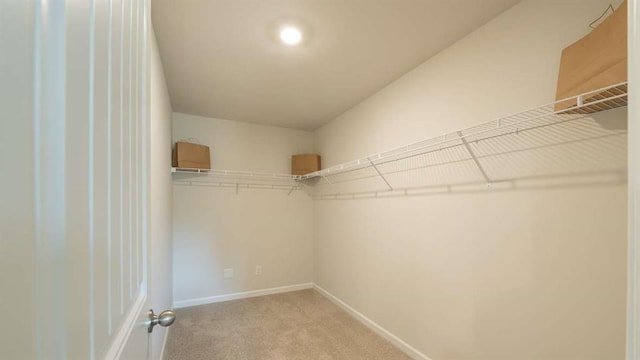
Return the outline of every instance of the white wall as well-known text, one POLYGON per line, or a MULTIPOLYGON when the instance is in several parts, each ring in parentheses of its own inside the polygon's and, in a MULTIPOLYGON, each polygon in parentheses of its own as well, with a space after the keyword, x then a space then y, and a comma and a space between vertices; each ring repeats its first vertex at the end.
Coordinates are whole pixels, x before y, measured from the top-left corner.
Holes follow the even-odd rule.
MULTIPOLYGON (((622 359, 624 355, 626 242, 626 184, 598 185, 444 194, 419 197, 326 201, 315 201, 315 282, 432 359, 546 359, 622 359)), ((525 0, 318 130, 315 144, 327 166, 476 124, 553 100, 561 50, 588 32, 588 24, 602 13, 609 0, 525 0)), ((625 116, 624 110, 610 116, 625 116)))
MULTIPOLYGON (((172 308, 173 304, 172 282, 173 277, 172 266, 172 178, 169 170, 171 162, 171 133, 172 111, 163 69, 156 41, 155 34, 152 28, 151 35, 150 70, 150 218, 150 243, 149 256, 151 264, 150 281, 150 292, 153 309, 158 313, 164 310, 172 308)), ((152 359, 160 359, 167 329, 159 326, 154 329, 154 334, 152 346, 152 359)))
MULTIPOLYGON (((313 278, 312 234, 313 228, 312 201, 305 193, 296 190, 287 197, 287 191, 256 189, 240 189, 238 195, 233 188, 201 187, 174 185, 173 227, 174 259, 174 301, 179 305, 186 300, 210 297, 220 295, 311 282, 313 278), (223 279, 223 268, 233 268, 235 273, 233 279, 223 279), (255 265, 263 266, 263 275, 255 276, 255 265)), ((193 138, 210 147, 213 169, 262 171, 267 172, 290 173, 291 154, 313 151, 313 134, 309 132, 173 113, 173 141, 193 138)))

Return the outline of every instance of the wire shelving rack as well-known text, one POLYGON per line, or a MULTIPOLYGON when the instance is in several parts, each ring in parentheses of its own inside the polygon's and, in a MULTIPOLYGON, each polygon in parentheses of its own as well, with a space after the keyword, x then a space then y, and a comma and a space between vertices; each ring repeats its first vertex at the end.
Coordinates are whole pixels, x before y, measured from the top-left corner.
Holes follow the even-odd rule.
POLYGON ((547 104, 470 127, 367 156, 304 175, 296 175, 243 171, 172 168, 175 185, 228 187, 237 189, 244 188, 286 190, 289 194, 296 190, 306 190, 314 199, 349 198, 387 193, 404 194, 438 188, 449 192, 453 186, 482 186, 492 188, 501 184, 546 179, 554 180, 561 177, 612 176, 618 180, 626 177, 626 160, 627 138, 626 121, 621 122, 619 116, 609 119, 605 111, 626 106, 628 86, 625 82, 547 104))
POLYGON ((288 191, 288 194, 296 190, 303 190, 304 184, 300 182, 301 177, 296 175, 281 174, 275 173, 256 172, 225 170, 217 170, 186 168, 174 168, 171 169, 175 185, 200 186, 209 186, 227 188, 235 188, 237 193, 241 188, 250 189, 259 189, 282 190, 288 191))
POLYGON ((627 105, 627 83, 625 82, 534 108, 474 126, 357 159, 302 176, 300 180, 314 187, 312 197, 317 198, 353 197, 368 194, 394 193, 441 187, 449 188, 454 185, 482 184, 492 188, 494 184, 526 179, 565 176, 599 175, 606 172, 622 173, 626 172, 626 124, 602 116, 602 112, 627 105))

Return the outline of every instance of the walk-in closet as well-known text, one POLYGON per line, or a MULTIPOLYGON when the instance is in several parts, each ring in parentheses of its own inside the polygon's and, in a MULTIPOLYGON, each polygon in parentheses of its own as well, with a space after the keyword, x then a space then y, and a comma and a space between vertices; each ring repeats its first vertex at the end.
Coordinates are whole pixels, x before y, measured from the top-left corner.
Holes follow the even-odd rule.
POLYGON ((0 206, 0 301, 6 326, 0 332, 0 359, 341 360, 640 360, 639 129, 640 0, 168 0, 0 1, 0 101, 4 130, 0 134, 0 151, 4 172, 0 206))

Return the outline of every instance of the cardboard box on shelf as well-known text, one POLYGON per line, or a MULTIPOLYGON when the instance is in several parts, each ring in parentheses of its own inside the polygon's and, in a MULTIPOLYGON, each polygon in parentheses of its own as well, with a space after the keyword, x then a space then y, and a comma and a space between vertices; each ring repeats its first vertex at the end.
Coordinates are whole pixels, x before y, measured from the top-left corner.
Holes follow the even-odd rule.
POLYGON ((173 152, 173 158, 172 163, 173 167, 197 169, 211 169, 210 153, 208 145, 207 146, 185 142, 176 142, 173 152))
POLYGON ((320 155, 316 154, 300 154, 292 156, 292 167, 291 175, 303 175, 317 171, 321 169, 321 159, 320 155))
MULTIPOLYGON (((625 0, 614 13, 604 20, 601 24, 580 40, 565 48, 562 52, 559 75, 557 85, 556 100, 560 100, 592 91, 627 81, 627 1, 625 0)), ((561 102, 555 106, 556 112, 576 105, 576 100, 561 102)), ((591 98, 601 98, 597 92, 588 98, 584 99, 586 104, 591 98)))

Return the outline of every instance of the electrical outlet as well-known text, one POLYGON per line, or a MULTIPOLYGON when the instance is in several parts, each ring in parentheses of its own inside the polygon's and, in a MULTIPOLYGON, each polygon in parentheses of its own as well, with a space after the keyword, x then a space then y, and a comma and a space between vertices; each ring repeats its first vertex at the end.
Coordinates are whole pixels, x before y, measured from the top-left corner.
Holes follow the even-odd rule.
POLYGON ((224 278, 227 279, 233 278, 234 273, 234 269, 232 268, 227 268, 223 270, 224 278))
POLYGON ((255 275, 259 276, 262 275, 262 267, 261 265, 257 265, 255 269, 255 275))

